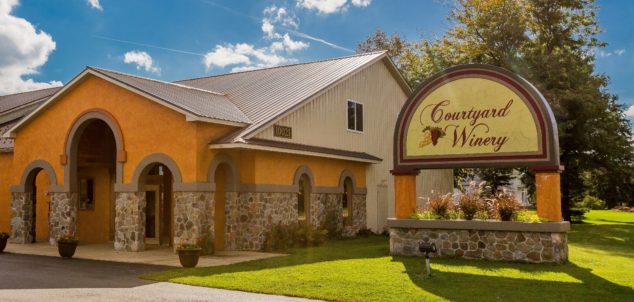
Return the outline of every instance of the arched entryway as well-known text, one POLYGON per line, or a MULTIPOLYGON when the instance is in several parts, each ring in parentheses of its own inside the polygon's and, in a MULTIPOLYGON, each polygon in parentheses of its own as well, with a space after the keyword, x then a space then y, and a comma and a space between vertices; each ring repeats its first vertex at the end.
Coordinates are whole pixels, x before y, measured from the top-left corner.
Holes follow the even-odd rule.
POLYGON ((232 223, 227 221, 227 216, 232 204, 236 202, 238 185, 239 181, 238 171, 236 166, 231 157, 225 154, 217 154, 209 166, 209 181, 213 187, 213 206, 211 210, 213 219, 213 228, 212 226, 214 247, 215 251, 224 251, 227 247, 227 235, 228 225, 232 223))
POLYGON ((22 239, 22 243, 48 242, 50 238, 49 222, 50 214, 50 201, 49 192, 51 188, 52 178, 49 174, 52 173, 52 169, 46 172, 43 166, 38 166, 31 169, 27 168, 26 176, 24 180, 24 189, 23 196, 25 204, 23 210, 28 213, 23 213, 24 221, 24 235, 22 239))
POLYGON ((77 211, 76 232, 77 236, 82 242, 93 243, 108 242, 114 239, 115 208, 114 193, 114 188, 116 180, 116 166, 117 144, 114 133, 108 124, 103 120, 95 118, 81 122, 71 141, 70 163, 69 170, 70 190, 77 194, 77 211))
POLYGON ((144 211, 145 217, 144 231, 146 248, 161 246, 173 246, 173 235, 174 223, 173 219, 174 207, 173 188, 174 180, 173 173, 169 167, 162 163, 152 163, 145 168, 140 178, 139 185, 139 191, 143 192, 145 199, 145 207, 144 211))

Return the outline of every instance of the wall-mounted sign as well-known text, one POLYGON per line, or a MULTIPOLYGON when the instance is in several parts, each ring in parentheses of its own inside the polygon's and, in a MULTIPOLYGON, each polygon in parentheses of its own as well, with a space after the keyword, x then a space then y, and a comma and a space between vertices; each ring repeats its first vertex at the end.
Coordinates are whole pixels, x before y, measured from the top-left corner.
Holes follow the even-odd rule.
POLYGON ((558 141, 556 125, 551 109, 543 97, 532 85, 522 78, 504 69, 486 65, 463 65, 446 70, 423 83, 407 102, 400 113, 395 135, 395 170, 405 171, 434 168, 478 167, 559 166, 558 141))
POLYGON ((275 124, 273 128, 274 132, 274 135, 275 137, 279 137, 291 139, 292 137, 292 128, 287 126, 276 125, 275 124))

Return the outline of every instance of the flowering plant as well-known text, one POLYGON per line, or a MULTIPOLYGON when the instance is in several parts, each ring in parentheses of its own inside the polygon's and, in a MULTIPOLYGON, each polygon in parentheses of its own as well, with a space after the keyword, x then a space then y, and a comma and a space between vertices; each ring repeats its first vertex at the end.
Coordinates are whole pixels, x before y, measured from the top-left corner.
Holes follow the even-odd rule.
POLYGON ((60 236, 57 240, 58 243, 78 243, 79 240, 78 239, 72 232, 69 232, 64 235, 60 236))
POLYGON ((197 250, 201 249, 200 245, 199 245, 196 243, 191 243, 194 242, 190 239, 192 238, 189 238, 179 245, 177 249, 180 250, 197 250))

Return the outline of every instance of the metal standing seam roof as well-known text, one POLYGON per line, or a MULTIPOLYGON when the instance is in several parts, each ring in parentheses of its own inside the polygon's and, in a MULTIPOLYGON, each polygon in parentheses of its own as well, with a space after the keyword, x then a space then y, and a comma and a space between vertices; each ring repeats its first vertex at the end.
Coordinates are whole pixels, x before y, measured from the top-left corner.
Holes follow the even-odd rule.
POLYGON ((3 138, 2 135, 15 125, 25 116, 37 108, 37 107, 51 96, 61 89, 61 87, 50 88, 1 96, 0 97, 0 116, 6 114, 12 114, 9 112, 16 112, 15 109, 24 108, 26 109, 19 113, 8 122, 0 123, 0 152, 10 152, 13 148, 14 144, 13 139, 7 138, 3 138))
POLYGON ((251 124, 249 118, 236 107, 224 94, 193 87, 130 75, 114 71, 91 67, 87 67, 90 69, 112 79, 142 91, 192 114, 197 116, 247 124, 251 124))
POLYGON ((381 51, 326 60, 247 71, 179 81, 175 82, 181 84, 202 89, 216 91, 224 94, 252 121, 251 125, 232 136, 231 140, 240 140, 242 136, 262 126, 292 109, 328 87, 369 63, 373 62, 386 56, 385 51, 381 51))
POLYGON ((40 101, 44 101, 61 89, 61 87, 54 87, 50 88, 32 91, 14 94, 8 95, 0 96, 0 115, 14 109, 40 101))

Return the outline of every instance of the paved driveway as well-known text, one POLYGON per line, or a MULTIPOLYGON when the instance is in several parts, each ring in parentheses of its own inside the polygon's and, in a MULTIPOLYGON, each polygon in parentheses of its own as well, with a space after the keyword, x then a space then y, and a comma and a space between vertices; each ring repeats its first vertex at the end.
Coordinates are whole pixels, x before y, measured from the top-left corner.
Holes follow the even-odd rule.
POLYGON ((44 301, 48 302, 63 301, 133 301, 137 302, 148 301, 216 301, 220 302, 229 301, 311 301, 309 300, 279 296, 255 294, 242 292, 182 285, 142 280, 137 278, 141 274, 165 270, 166 267, 148 265, 87 260, 2 253, 0 257, 0 301, 44 301))

